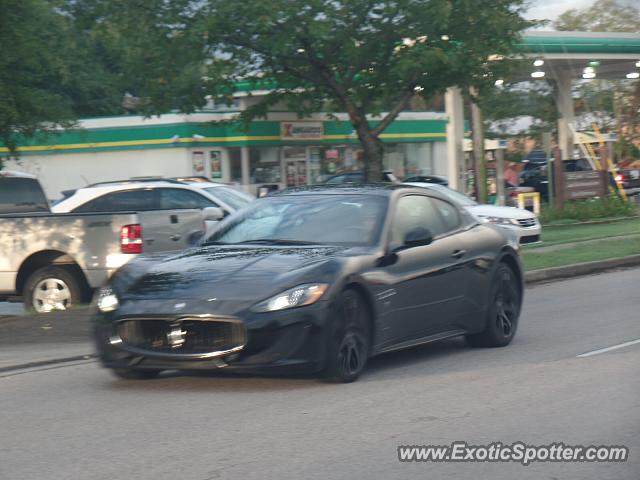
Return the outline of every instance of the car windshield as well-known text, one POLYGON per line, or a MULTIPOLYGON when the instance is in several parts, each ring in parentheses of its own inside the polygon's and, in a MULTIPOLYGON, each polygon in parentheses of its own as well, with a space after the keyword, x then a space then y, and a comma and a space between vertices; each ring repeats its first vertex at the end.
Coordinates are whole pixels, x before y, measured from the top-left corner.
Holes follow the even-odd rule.
POLYGON ((247 208, 222 222, 218 230, 209 237, 204 244, 227 244, 250 243, 277 244, 371 245, 378 241, 386 212, 387 198, 371 195, 349 195, 327 194, 323 195, 287 195, 263 198, 254 202, 247 208))
POLYGON ((477 202, 476 202, 467 196, 450 188, 441 185, 435 184, 431 184, 428 188, 435 190, 439 192, 447 197, 451 200, 463 206, 470 206, 477 205, 477 202))
POLYGON ((204 188, 204 190, 213 196, 219 199, 226 204, 231 207, 235 210, 239 209, 250 203, 250 199, 235 191, 231 188, 220 186, 212 187, 204 188))

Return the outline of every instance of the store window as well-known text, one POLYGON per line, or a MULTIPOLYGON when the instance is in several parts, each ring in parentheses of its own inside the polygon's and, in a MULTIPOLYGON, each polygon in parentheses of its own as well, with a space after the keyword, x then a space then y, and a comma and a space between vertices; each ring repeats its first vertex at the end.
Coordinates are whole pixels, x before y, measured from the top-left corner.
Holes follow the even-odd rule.
POLYGON ((321 183, 333 176, 353 172, 363 171, 364 166, 363 157, 364 159, 363 151, 356 145, 341 146, 313 147, 310 148, 311 175, 313 183, 321 183))
POLYGON ((412 143, 386 144, 383 159, 383 168, 390 170, 400 179, 418 175, 428 175, 434 173, 433 148, 433 143, 428 142, 424 143, 412 143))
POLYGON ((277 184, 281 182, 282 171, 280 159, 280 147, 256 147, 250 149, 250 184, 277 184))
POLYGON ((230 177, 231 182, 242 183, 242 173, 241 148, 236 147, 228 149, 229 155, 230 177))

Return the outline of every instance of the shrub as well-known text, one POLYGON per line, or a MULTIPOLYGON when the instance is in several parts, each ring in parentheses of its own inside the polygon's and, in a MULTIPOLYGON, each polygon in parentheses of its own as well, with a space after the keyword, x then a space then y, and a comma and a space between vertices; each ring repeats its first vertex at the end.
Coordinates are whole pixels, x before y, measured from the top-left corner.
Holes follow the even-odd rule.
POLYGON ((589 220, 616 217, 624 217, 633 216, 638 214, 638 209, 630 202, 624 200, 617 196, 579 200, 566 201, 563 209, 558 209, 552 206, 544 205, 541 210, 540 219, 541 223, 545 224, 554 223, 570 223, 576 221, 585 221, 589 220))

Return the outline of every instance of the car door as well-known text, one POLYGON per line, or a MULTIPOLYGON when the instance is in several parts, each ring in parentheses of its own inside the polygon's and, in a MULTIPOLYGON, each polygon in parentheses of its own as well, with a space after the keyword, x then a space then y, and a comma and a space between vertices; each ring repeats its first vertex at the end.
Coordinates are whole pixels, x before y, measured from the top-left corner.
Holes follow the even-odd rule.
POLYGON ((202 210, 207 207, 219 207, 216 203, 204 196, 191 190, 175 188, 158 188, 160 208, 169 219, 171 230, 170 239, 173 243, 175 249, 183 249, 194 245, 205 233, 208 228, 204 219, 202 210))
POLYGON ((458 234, 460 219, 456 208, 447 202, 424 195, 410 194, 399 198, 395 205, 388 243, 390 251, 395 251, 391 262, 384 268, 390 280, 387 302, 392 306, 388 316, 389 340, 395 342, 418 338, 457 328, 458 320, 462 312, 461 300, 465 290, 464 274, 461 265, 464 250, 458 234), (433 242, 427 245, 404 248, 403 244, 406 234, 416 228, 428 228, 433 236, 433 242))

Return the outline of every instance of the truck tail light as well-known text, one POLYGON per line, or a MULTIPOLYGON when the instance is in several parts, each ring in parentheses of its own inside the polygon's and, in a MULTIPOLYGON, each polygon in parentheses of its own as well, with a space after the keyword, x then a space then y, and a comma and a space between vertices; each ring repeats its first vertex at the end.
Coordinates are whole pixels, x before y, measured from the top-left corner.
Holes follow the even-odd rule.
POLYGON ((121 252, 127 254, 137 254, 142 253, 143 249, 142 228, 140 224, 134 224, 130 225, 121 226, 120 237, 121 252))
POLYGON ((615 177, 615 181, 618 183, 623 183, 624 181, 624 175, 620 174, 617 174, 615 177))

